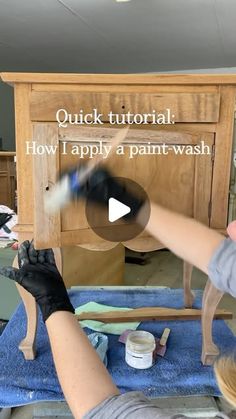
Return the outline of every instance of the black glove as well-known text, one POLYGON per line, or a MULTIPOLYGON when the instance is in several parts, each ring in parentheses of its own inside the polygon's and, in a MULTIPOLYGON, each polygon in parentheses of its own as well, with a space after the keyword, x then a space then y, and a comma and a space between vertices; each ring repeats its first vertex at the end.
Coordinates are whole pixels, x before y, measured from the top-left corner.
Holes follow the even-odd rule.
POLYGON ((25 241, 20 246, 18 253, 18 259, 19 269, 11 267, 6 267, 0 268, 0 274, 17 282, 33 295, 41 310, 44 322, 46 321, 51 314, 57 311, 68 311, 74 313, 74 309, 70 301, 62 278, 56 266, 53 251, 50 249, 36 251, 34 247, 33 242, 25 241))
POLYGON ((81 165, 77 170, 72 170, 68 175, 70 178, 70 182, 72 193, 75 198, 83 197, 88 200, 101 205, 108 206, 109 198, 115 198, 131 208, 131 212, 123 217, 126 220, 133 220, 137 215, 141 207, 145 201, 133 195, 127 188, 125 184, 122 184, 122 180, 112 176, 109 171, 102 167, 99 167, 93 171, 89 177, 84 183, 80 184, 78 180, 81 172, 82 175, 85 165, 81 165))
POLYGON ((4 213, 0 213, 0 228, 4 227, 5 224, 11 219, 13 215, 12 214, 4 213))

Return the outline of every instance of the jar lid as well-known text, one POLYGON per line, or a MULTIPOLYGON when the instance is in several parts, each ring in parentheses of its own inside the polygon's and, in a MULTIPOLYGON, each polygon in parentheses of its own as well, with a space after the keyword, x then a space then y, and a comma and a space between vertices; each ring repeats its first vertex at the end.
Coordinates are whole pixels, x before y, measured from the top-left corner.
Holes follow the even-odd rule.
POLYGON ((126 344, 129 349, 135 352, 144 353, 146 353, 154 351, 156 344, 154 336, 151 333, 144 331, 139 330, 139 331, 130 332, 127 338, 126 344))

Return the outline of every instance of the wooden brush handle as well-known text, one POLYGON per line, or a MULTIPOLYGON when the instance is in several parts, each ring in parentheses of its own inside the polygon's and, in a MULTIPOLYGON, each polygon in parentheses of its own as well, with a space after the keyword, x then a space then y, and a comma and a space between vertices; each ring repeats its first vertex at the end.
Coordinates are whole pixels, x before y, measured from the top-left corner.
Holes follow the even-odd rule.
MULTIPOLYGON (((111 149, 109 153, 108 159, 115 153, 118 146, 119 145, 124 141, 127 135, 129 128, 129 126, 127 126, 118 131, 111 141, 111 149)), ((94 158, 89 161, 86 168, 82 173, 79 180, 81 184, 82 183, 85 182, 91 173, 95 168, 98 165, 105 161, 104 160, 103 155, 94 158)))
POLYGON ((170 333, 170 329, 169 328, 165 328, 160 340, 160 342, 159 342, 161 346, 165 346, 166 344, 170 333))

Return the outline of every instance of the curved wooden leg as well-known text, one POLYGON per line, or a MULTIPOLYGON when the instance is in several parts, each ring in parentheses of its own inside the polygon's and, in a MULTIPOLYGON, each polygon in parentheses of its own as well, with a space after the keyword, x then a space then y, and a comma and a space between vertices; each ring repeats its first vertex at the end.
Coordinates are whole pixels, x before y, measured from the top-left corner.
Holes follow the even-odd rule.
POLYGON ((215 359, 219 354, 219 348, 214 344, 212 336, 212 324, 215 312, 218 305, 224 293, 215 288, 211 282, 209 278, 204 291, 202 307, 202 354, 201 358, 203 365, 212 365, 215 359))
MULTIPOLYGON (((36 335, 37 327, 37 305, 34 299, 30 293, 26 291, 23 287, 18 284, 16 284, 18 290, 24 304, 27 318, 27 329, 25 338, 20 342, 19 348, 23 353, 26 360, 34 360, 36 355, 35 339, 36 335)), ((13 262, 13 266, 18 268, 18 261, 16 256, 13 262)))
POLYGON ((23 353, 26 360, 34 360, 36 355, 36 347, 35 342, 37 327, 38 314, 37 309, 37 305, 34 299, 31 294, 27 292, 24 288, 17 284, 17 288, 24 304, 27 318, 27 330, 25 338, 20 342, 19 348, 23 353))
MULTIPOLYGON (((19 348, 23 353, 26 360, 34 360, 36 355, 36 337, 38 317, 38 312, 37 305, 35 300, 30 293, 26 291, 23 287, 18 284, 16 284, 18 290, 24 304, 27 318, 27 330, 25 338, 20 342, 19 348)), ((61 252, 58 248, 54 250, 55 258, 58 269, 61 274, 62 270, 62 265, 61 252)), ((13 262, 13 267, 18 267, 18 261, 16 256, 13 262)))
POLYGON ((183 278, 184 298, 184 302, 185 308, 192 308, 193 303, 194 299, 194 295, 191 290, 191 281, 192 275, 193 265, 192 265, 185 261, 183 261, 183 278))

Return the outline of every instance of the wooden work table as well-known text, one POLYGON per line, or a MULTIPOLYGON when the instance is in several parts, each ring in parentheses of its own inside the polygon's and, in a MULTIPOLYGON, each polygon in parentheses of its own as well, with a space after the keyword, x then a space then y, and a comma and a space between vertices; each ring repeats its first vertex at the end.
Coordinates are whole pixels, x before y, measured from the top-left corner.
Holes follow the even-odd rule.
MULTIPOLYGON (((72 155, 62 156, 59 152, 53 157, 34 160, 32 155, 26 155, 26 142, 36 138, 38 142, 48 141, 52 144, 59 144, 65 134, 70 144, 76 136, 78 142, 90 143, 80 128, 73 126, 63 129, 58 127, 56 120, 56 111, 63 108, 72 114, 78 113, 81 108, 86 112, 96 108, 103 114, 103 127, 94 127, 95 137, 101 135, 101 129, 108 130, 115 127, 109 125, 106 116, 110 109, 115 113, 147 113, 156 110, 160 113, 170 108, 175 117, 175 125, 158 125, 132 126, 127 137, 127 141, 155 144, 165 143, 170 145, 174 144, 199 145, 203 142, 209 147, 210 153, 196 156, 177 155, 136 157, 130 161, 125 155, 122 161, 112 157, 108 164, 115 174, 130 178, 142 185, 151 199, 169 208, 194 218, 219 231, 225 231, 227 224, 230 174, 236 87, 236 75, 208 75, 126 74, 49 74, 27 73, 1 73, 1 79, 14 87, 15 105, 19 222, 18 229, 21 240, 34 236, 36 245, 42 247, 47 245, 58 247, 80 245, 87 249, 94 249, 102 251, 114 250, 116 244, 99 240, 89 228, 84 213, 84 208, 71 205, 54 218, 43 218, 43 230, 42 223, 42 199, 48 185, 54 183, 59 171, 78 161, 72 155), (35 167, 42 167, 40 174, 35 171, 35 167)), ((217 305, 222 296, 209 282, 205 290, 203 312, 203 348, 202 359, 203 363, 211 363, 218 351, 212 340, 211 328, 213 316, 217 305)), ((33 358, 34 354, 32 348, 36 326, 36 309, 32 301, 20 290, 31 319, 26 338, 21 346, 28 358, 33 358)), ((160 249, 163 245, 143 232, 141 236, 122 244, 134 250, 144 252, 160 249)), ((190 287, 192 267, 184 263, 184 276, 185 306, 190 308, 194 299, 190 287)))

